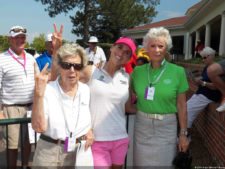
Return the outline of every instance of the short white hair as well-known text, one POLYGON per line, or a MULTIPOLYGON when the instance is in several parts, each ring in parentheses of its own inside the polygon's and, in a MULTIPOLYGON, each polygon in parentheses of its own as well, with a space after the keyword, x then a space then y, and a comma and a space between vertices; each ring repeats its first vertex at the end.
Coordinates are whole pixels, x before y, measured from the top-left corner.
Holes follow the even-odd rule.
POLYGON ((66 43, 58 49, 57 54, 58 63, 63 61, 65 59, 69 57, 75 57, 79 56, 81 59, 81 64, 84 66, 88 65, 87 64, 87 58, 86 53, 84 49, 84 48, 79 45, 75 43, 66 43))
POLYGON ((200 53, 200 54, 202 57, 207 56, 213 56, 214 57, 216 53, 216 51, 209 47, 205 47, 200 53))
POLYGON ((145 36, 144 35, 143 41, 143 45, 146 51, 147 49, 148 51, 148 45, 149 43, 152 39, 156 39, 160 37, 164 37, 165 39, 165 40, 167 47, 168 52, 172 47, 172 40, 169 32, 166 28, 162 27, 157 27, 155 28, 151 28, 145 36))

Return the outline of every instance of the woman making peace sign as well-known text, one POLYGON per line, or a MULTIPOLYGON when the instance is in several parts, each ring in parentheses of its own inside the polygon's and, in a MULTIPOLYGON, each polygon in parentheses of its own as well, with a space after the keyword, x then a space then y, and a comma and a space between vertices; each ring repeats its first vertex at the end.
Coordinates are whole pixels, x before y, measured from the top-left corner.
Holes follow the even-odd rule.
MULTIPOLYGON (((93 140, 91 133, 91 120, 89 108, 90 92, 88 86, 80 82, 79 81, 80 72, 87 63, 87 59, 83 48, 76 44, 64 44, 57 52, 57 57, 58 71, 59 75, 56 80, 48 83, 47 66, 46 64, 44 68, 35 78, 35 91, 32 118, 32 126, 36 132, 42 133, 37 144, 33 161, 33 166, 74 166, 75 158, 75 151, 77 148, 77 143, 82 140, 86 140, 86 149, 92 144, 93 140)), ((55 27, 54 38, 61 38, 57 36, 57 31, 55 27)))

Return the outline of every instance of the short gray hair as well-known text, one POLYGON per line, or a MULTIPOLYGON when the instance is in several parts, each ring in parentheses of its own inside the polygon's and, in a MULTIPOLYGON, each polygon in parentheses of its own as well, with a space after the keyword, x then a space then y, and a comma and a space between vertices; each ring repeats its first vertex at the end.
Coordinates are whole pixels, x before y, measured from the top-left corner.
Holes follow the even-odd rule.
POLYGON ((172 40, 169 32, 166 28, 162 27, 157 27, 155 28, 151 28, 145 36, 144 35, 143 41, 143 45, 145 49, 146 50, 147 50, 149 42, 152 40, 150 39, 156 39, 160 37, 164 37, 166 41, 167 48, 168 52, 172 47, 172 40))
POLYGON ((216 53, 216 51, 209 47, 205 47, 200 53, 200 54, 202 57, 207 56, 213 56, 214 57, 216 53))
POLYGON ((57 54, 58 63, 62 62, 65 58, 71 57, 75 57, 79 56, 81 59, 81 64, 84 66, 88 65, 87 64, 87 58, 86 53, 84 49, 84 48, 79 45, 75 43, 66 43, 58 49, 57 54))

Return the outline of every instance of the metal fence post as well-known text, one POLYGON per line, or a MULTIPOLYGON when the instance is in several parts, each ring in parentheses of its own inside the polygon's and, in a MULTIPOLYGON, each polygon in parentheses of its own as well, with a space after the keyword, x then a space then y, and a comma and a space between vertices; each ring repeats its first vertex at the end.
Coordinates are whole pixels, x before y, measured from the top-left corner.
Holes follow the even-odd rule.
MULTIPOLYGON (((23 133, 23 128, 22 126, 27 124, 31 122, 31 118, 11 118, 9 119, 0 119, 0 126, 6 126, 6 161, 7 159, 6 164, 7 165, 6 168, 9 168, 10 164, 9 163, 9 151, 8 142, 9 144, 8 137, 8 126, 14 124, 20 124, 20 129, 21 135, 20 137, 21 141, 20 145, 21 151, 21 162, 22 168, 24 164, 23 161, 23 152, 24 154, 23 146, 24 148, 23 144, 23 140, 24 140, 22 135, 23 133)), ((35 139, 36 141, 36 138, 35 139)))

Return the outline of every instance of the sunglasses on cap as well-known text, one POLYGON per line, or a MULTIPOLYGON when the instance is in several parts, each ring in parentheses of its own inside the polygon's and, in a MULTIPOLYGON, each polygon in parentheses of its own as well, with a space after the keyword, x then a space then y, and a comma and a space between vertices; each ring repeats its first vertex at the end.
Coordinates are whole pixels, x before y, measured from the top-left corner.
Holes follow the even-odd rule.
POLYGON ((25 29, 17 28, 13 28, 15 29, 11 29, 10 32, 19 33, 19 32, 26 33, 28 31, 24 28, 25 29))
POLYGON ((78 70, 78 71, 82 69, 83 67, 83 65, 81 64, 73 63, 63 62, 59 62, 59 64, 61 67, 62 68, 66 70, 72 69, 70 68, 72 67, 75 69, 73 70, 78 70))

